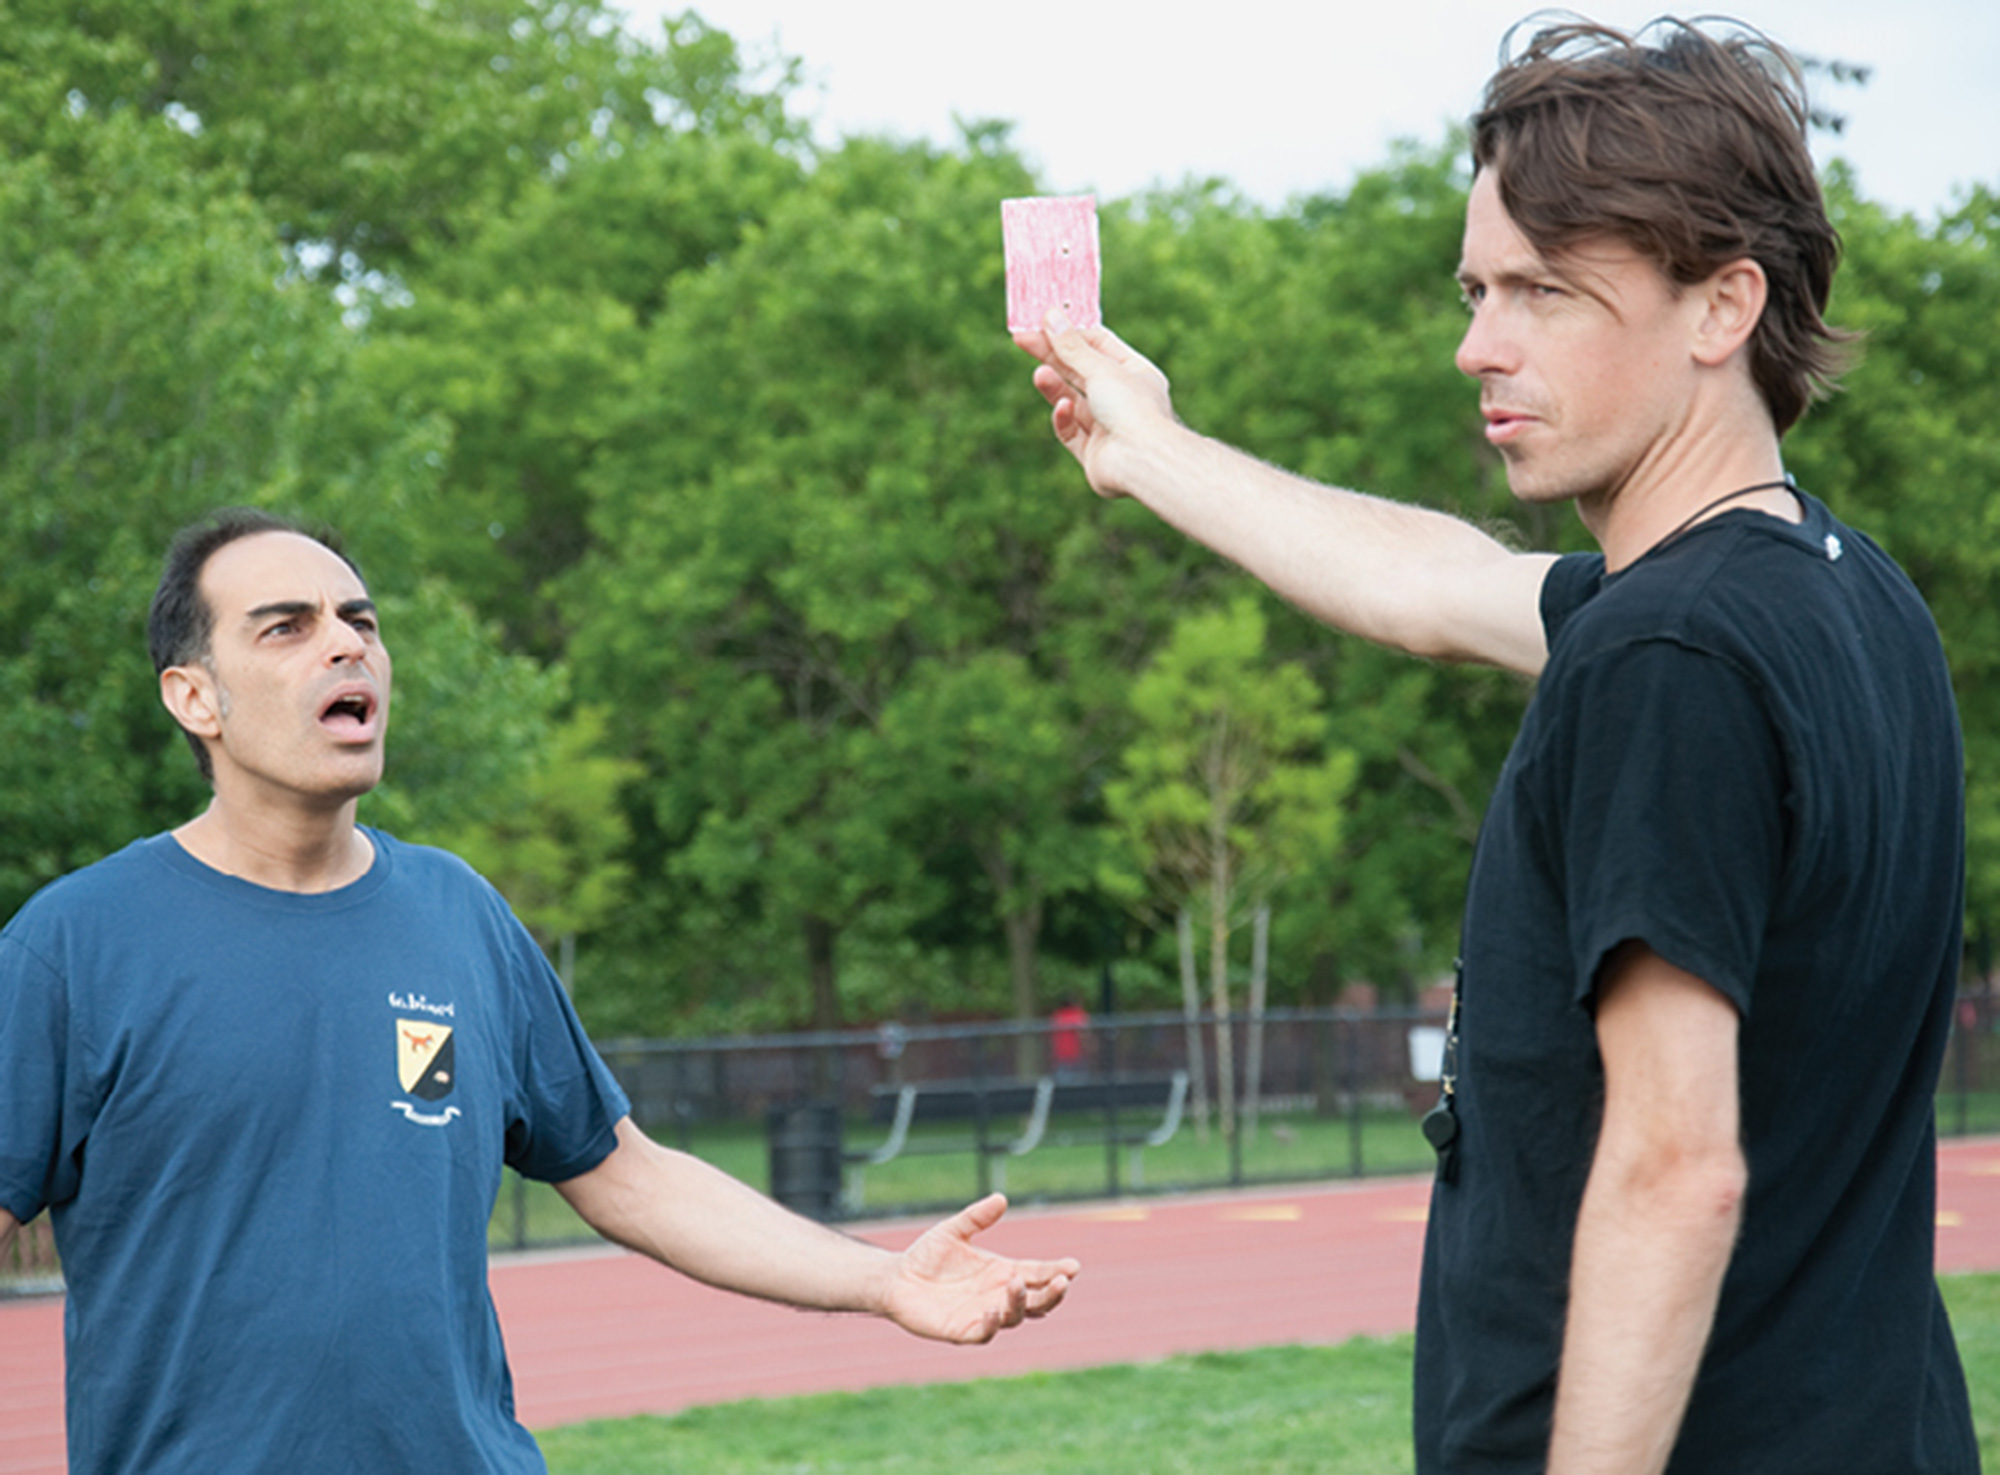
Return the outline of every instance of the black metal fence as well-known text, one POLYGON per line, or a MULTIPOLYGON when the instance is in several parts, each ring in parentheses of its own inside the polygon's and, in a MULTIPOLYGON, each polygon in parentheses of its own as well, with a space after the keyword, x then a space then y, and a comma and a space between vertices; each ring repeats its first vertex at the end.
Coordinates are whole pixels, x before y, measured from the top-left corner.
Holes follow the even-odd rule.
POLYGON ((927 1209, 1004 1185, 1017 1198, 1047 1200, 1421 1169, 1429 1154, 1413 1124, 1435 1096, 1435 1064, 1444 1016, 1424 1010, 1286 1010, 1251 1019, 1138 1013, 1082 1022, 897 1025, 837 1033, 682 1041, 612 1041, 599 1047, 631 1098, 634 1119, 653 1136, 714 1159, 738 1144, 734 1169, 793 1206, 823 1219, 927 1209), (924 1173, 908 1160, 952 1156, 960 1162, 924 1173), (741 1145, 757 1133, 768 1151, 760 1164, 741 1145))
MULTIPOLYGON (((1441 1011, 1276 1010, 1258 1020, 1129 1013, 1081 1022, 896 1025, 826 1034, 599 1042, 602 1054, 630 1096, 635 1120, 657 1139, 696 1153, 803 1211, 829 1220, 935 1210, 1003 1186, 1017 1202, 1056 1201, 1427 1170, 1431 1158, 1415 1123, 1435 1098, 1435 1060, 1444 1021, 1441 1011), (1222 1085, 1229 1082, 1233 1120, 1225 1132, 1222 1085)), ((2000 1133, 2000 1000, 1985 991, 1962 998, 1938 1093, 1938 1128, 1946 1135, 2000 1133)), ((551 1189, 510 1177, 494 1220, 496 1248, 574 1241, 586 1232, 551 1189)), ((0 1295, 45 1291, 61 1284, 46 1216, 24 1228, 0 1266, 0 1295)))
MULTIPOLYGON (((612 1041, 600 1047, 632 1099, 634 1118, 657 1138, 708 1157, 802 1211, 827 1219, 942 1209, 1001 1186, 1019 1203, 1426 1171, 1432 1159, 1415 1123, 1435 1099, 1443 1010, 1273 1010, 1259 1022, 1237 1015, 1224 1029, 1213 1015, 1123 1014, 1071 1026, 1054 1022, 897 1025, 845 1032, 681 1041, 612 1041), (902 1151, 881 1162, 905 1086, 950 1120, 912 1124, 902 1151), (1177 1074, 1188 1078, 1179 1119, 1163 1142, 1166 1112, 1161 1086, 1177 1074), (1040 1129, 1033 1124, 1033 1083, 1064 1080, 1040 1129), (1225 1133, 1220 1093, 1226 1080, 1234 1095, 1233 1129, 1225 1133), (1082 1094, 1091 1081, 1108 1087, 1094 1104, 1082 1094)), ((2000 998, 1984 989, 1962 998, 1938 1093, 1938 1129, 1946 1135, 2000 1133, 2000 998)), ((507 1242, 535 1243, 532 1215, 519 1206, 507 1242)))
POLYGON ((1238 1015, 1224 1030, 1212 1014, 1190 1021, 1178 1013, 1127 1014, 1069 1025, 1048 1022, 898 1025, 833 1033, 721 1038, 691 1041, 623 1040, 599 1043, 600 1051, 630 1097, 635 1121, 669 1142, 695 1124, 762 1122, 773 1108, 810 1100, 835 1103, 848 1120, 879 1116, 882 1098, 904 1086, 987 1083, 994 1089, 1047 1074, 1109 1081, 1190 1072, 1203 1099, 1214 1103, 1221 1071, 1217 1041, 1229 1038, 1229 1075, 1242 1093, 1255 1073, 1260 1104, 1267 1112, 1336 1111, 1359 1100, 1401 1103, 1421 1086, 1411 1067, 1412 1035, 1442 1028, 1443 1013, 1418 1010, 1269 1012, 1260 1023, 1238 1015))
POLYGON ((4 1254, 0 1254, 0 1297, 52 1293, 61 1290, 61 1277, 49 1215, 43 1214, 18 1230, 13 1243, 4 1254))

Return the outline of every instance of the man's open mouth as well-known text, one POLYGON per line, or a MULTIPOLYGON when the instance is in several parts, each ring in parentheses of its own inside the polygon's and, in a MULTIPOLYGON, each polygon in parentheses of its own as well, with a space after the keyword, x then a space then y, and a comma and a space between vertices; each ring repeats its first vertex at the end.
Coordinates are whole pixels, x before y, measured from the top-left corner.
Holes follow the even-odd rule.
POLYGON ((377 709, 376 699, 371 692, 350 690, 336 694, 320 713, 319 720, 322 725, 332 730, 359 734, 372 725, 377 709))

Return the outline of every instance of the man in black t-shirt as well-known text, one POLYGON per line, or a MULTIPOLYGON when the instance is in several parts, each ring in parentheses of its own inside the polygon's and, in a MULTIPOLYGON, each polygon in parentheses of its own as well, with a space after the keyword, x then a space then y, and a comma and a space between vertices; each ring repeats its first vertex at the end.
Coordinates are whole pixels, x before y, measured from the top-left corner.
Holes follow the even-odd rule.
POLYGON ((1486 817, 1471 877, 1444 1100, 1425 1128, 1440 1150, 1418 1322, 1417 1465, 1422 1472, 1974 1472, 1979 1468, 1963 1377, 1934 1281, 1934 1093, 1959 960, 1964 806, 1955 707, 1934 626, 1912 586, 1884 555, 1786 477, 1779 442, 1839 368, 1839 338, 1822 319, 1839 253, 1805 147, 1803 82, 1789 57, 1754 31, 1664 21, 1635 37, 1577 22, 1542 31, 1494 77, 1472 129, 1475 167, 1458 280, 1472 314, 1457 364, 1479 382, 1486 433, 1523 502, 1572 502, 1603 551, 1585 558, 1513 553, 1458 519, 1301 480, 1196 434, 1175 420, 1164 376, 1110 332, 1061 321, 1019 336, 1062 441, 1103 496, 1131 495, 1333 626, 1425 656, 1490 663, 1542 678, 1486 817))

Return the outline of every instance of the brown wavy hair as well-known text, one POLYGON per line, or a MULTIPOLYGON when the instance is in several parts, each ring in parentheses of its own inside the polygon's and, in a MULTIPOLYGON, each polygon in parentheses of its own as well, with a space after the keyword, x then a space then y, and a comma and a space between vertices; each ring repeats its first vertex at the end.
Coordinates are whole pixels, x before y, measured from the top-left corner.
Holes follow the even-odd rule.
MULTIPOLYGON (((1755 259, 1769 283, 1767 306, 1750 342, 1752 376, 1781 435, 1834 386, 1849 360, 1853 336, 1828 326, 1824 315, 1840 253, 1840 238, 1828 219, 1806 141, 1808 114, 1802 70, 1784 49, 1750 26, 1705 18, 1695 23, 1663 18, 1633 34, 1577 20, 1547 25, 1497 71, 1472 122, 1474 170, 1495 170, 1503 203, 1514 224, 1539 252, 1553 261, 1593 237, 1621 239, 1652 262, 1679 288, 1699 283, 1733 260, 1755 259)), ((1513 51, 1518 26, 1503 44, 1503 58, 1513 51)))

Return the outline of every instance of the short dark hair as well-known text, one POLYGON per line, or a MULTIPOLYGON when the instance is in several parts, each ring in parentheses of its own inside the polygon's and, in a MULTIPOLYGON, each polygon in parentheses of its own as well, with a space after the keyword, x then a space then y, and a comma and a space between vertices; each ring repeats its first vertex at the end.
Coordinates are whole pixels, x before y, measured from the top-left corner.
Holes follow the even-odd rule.
POLYGON ((1757 260, 1770 285, 1766 307, 1749 343, 1751 374, 1781 436, 1833 386, 1847 362, 1852 336, 1829 327, 1824 318, 1841 243, 1827 215, 1805 137, 1809 118, 1801 69, 1781 46, 1747 25, 1703 19, 1718 35, 1669 17, 1631 34, 1577 20, 1543 28, 1494 75, 1472 124, 1474 169, 1495 171, 1503 204, 1516 227, 1544 255, 1554 259, 1594 237, 1619 238, 1650 260, 1679 288, 1702 282, 1733 260, 1757 260))
MULTIPOLYGON (((245 537, 274 532, 292 533, 312 539, 338 555, 361 578, 359 568, 340 546, 338 535, 326 528, 311 528, 288 518, 256 508, 232 507, 216 510, 178 532, 171 542, 148 615, 148 644, 157 676, 172 667, 209 660, 216 616, 201 592, 200 579, 207 562, 220 549, 245 537)), ((204 778, 213 781, 213 766, 204 740, 183 730, 204 778)))

